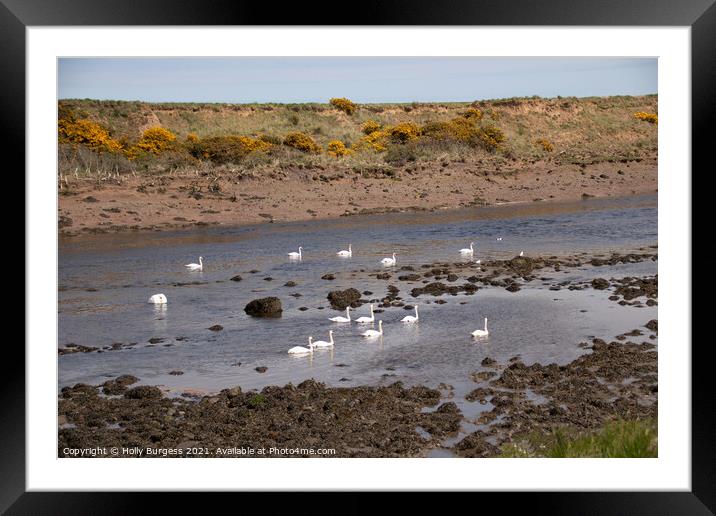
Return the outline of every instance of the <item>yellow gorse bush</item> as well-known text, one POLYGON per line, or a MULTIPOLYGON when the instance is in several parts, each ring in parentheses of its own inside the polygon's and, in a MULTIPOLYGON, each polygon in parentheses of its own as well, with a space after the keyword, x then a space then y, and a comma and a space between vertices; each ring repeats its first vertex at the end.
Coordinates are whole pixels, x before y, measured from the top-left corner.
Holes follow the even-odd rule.
POLYGON ((386 130, 375 130, 363 137, 357 142, 352 145, 352 149, 359 151, 366 150, 371 150, 377 152, 383 152, 387 150, 387 146, 389 135, 386 130))
POLYGON ((352 154, 355 152, 354 150, 347 148, 343 142, 338 140, 333 140, 328 143, 327 148, 327 153, 332 156, 340 157, 352 154))
POLYGON ((197 158, 208 159, 217 163, 236 163, 240 161, 248 155, 255 152, 268 152, 274 145, 266 140, 244 136, 216 136, 214 137, 204 138, 191 143, 188 147, 190 153, 197 158))
POLYGON ((506 137, 502 130, 494 126, 489 126, 481 129, 478 132, 478 137, 489 150, 497 150, 506 139, 506 137))
POLYGON ((86 119, 75 119, 71 116, 67 118, 63 118, 58 121, 58 135, 60 143, 69 143, 85 145, 96 151, 117 152, 122 151, 122 145, 111 137, 109 133, 105 128, 93 121, 86 119))
POLYGON ((359 106, 347 98, 331 98, 329 102, 333 106, 349 115, 353 115, 359 106))
POLYGON ((467 119, 480 120, 484 117, 482 111, 476 108, 468 108, 462 115, 463 117, 467 119))
POLYGON ((364 134, 369 135, 376 131, 381 130, 382 126, 378 121, 372 120, 368 120, 362 125, 361 130, 364 134))
POLYGON ((294 148, 303 152, 317 154, 322 152, 321 148, 310 136, 300 132, 293 132, 286 135, 283 142, 286 146, 294 148))
POLYGON ((195 143, 199 141, 199 140, 198 136, 194 133, 188 133, 186 137, 186 141, 190 143, 195 143))
POLYGON ((253 152, 264 152, 269 150, 273 146, 270 142, 260 138, 258 139, 245 136, 239 136, 237 140, 239 144, 247 154, 253 152))
POLYGON ((387 150, 387 146, 392 143, 397 144, 403 144, 415 139, 421 135, 421 128, 413 123, 408 122, 398 124, 394 126, 386 126, 381 129, 374 130, 367 134, 352 146, 353 150, 370 150, 378 152, 382 152, 387 150))
POLYGON ((542 138, 544 139, 538 139, 535 143, 536 145, 541 146, 544 151, 548 152, 552 152, 554 150, 554 146, 549 140, 542 138))
POLYGON ((658 124, 658 116, 656 113, 638 112, 637 112, 633 114, 635 118, 654 124, 658 124))
POLYGON ((435 122, 431 122, 425 125, 422 130, 422 134, 435 140, 444 141, 451 140, 466 143, 475 140, 478 136, 478 129, 473 123, 470 118, 456 118, 448 121, 435 122))
POLYGON ((418 138, 421 134, 421 128, 417 125, 411 122, 404 122, 391 127, 387 127, 385 131, 390 137, 390 141, 398 143, 405 143, 408 141, 418 138))
POLYGON ((176 136, 170 131, 160 126, 156 126, 145 130, 142 135, 139 141, 135 146, 138 151, 150 153, 157 155, 166 150, 170 147, 172 143, 176 141, 176 136))

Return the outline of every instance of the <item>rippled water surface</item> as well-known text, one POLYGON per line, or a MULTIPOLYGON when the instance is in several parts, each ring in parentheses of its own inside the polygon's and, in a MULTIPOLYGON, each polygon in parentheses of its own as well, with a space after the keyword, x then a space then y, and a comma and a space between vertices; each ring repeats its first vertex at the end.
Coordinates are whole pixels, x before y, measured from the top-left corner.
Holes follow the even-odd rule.
MULTIPOLYGON (((538 279, 514 294, 499 288, 483 288, 474 295, 444 296, 448 304, 425 304, 432 296, 410 297, 410 289, 422 283, 377 280, 367 274, 382 269, 379 259, 397 252, 398 266, 461 260, 457 250, 476 242, 475 258, 511 258, 523 250, 528 255, 566 255, 636 249, 657 243, 657 196, 634 198, 480 208, 447 212, 346 217, 330 221, 315 221, 231 228, 219 227, 146 234, 101 235, 70 239, 60 242, 58 310, 59 347, 72 343, 101 347, 119 343, 137 343, 132 349, 58 356, 59 387, 80 382, 96 384, 120 374, 135 374, 145 383, 166 385, 169 389, 211 391, 234 385, 251 388, 315 378, 331 385, 382 384, 397 380, 434 385, 444 381, 460 388, 486 355, 504 361, 519 354, 525 362, 567 362, 584 352, 577 344, 590 336, 610 337, 640 326, 657 315, 657 307, 623 307, 607 299, 610 291, 551 291, 538 279), (419 302, 421 319, 417 325, 403 325, 398 320, 411 312, 394 307, 376 316, 384 321, 383 340, 367 341, 360 337, 357 324, 333 324, 326 319, 340 314, 331 309, 325 297, 330 290, 352 287, 373 292, 365 298, 383 298, 390 283, 399 287, 405 303, 419 302), (242 310, 252 298, 279 296, 285 310, 279 319, 249 318, 242 310), (295 345, 306 345, 308 336, 328 341, 328 329, 334 329, 336 345, 332 351, 318 351, 311 357, 291 357, 285 351, 295 345), (483 342, 474 342, 469 332, 482 327, 482 318, 488 317, 491 336, 483 342), (148 296, 161 292, 170 300, 164 308, 146 304, 148 296), (204 272, 188 272, 183 264, 197 261, 200 254, 204 259, 204 272), (344 260, 334 254, 352 243, 354 256, 344 260), (303 260, 291 262, 286 256, 302 245, 303 260), (218 323, 225 329, 216 333, 207 329, 218 323), (253 369, 259 365, 269 368, 263 375, 253 369), (336 274, 333 281, 320 279, 326 273, 336 274), (163 342, 149 344, 149 338, 164 338, 163 342), (228 281, 238 273, 243 281, 228 281), (289 280, 296 282, 296 287, 283 286, 289 280), (184 375, 168 375, 178 369, 184 375)), ((657 273, 657 262, 648 261, 636 264, 536 273, 563 281, 657 273)), ((354 317, 367 314, 367 304, 353 312, 354 317)))

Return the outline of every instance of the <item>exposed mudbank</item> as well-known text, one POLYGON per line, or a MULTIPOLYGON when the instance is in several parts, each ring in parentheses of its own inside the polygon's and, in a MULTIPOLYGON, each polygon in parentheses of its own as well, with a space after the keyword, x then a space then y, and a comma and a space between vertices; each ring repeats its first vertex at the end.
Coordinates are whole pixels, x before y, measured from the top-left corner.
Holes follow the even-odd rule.
MULTIPOLYGON (((80 384, 62 389, 59 402, 59 456, 77 456, 74 450, 94 448, 141 449, 147 454, 121 453, 116 456, 238 456, 226 450, 245 449, 292 449, 290 456, 312 456, 316 449, 332 449, 335 457, 416 457, 443 446, 446 438, 457 435, 465 418, 454 401, 447 401, 442 391, 424 386, 405 387, 400 381, 388 386, 333 388, 310 379, 297 385, 269 386, 259 391, 244 392, 238 386, 213 395, 201 396, 188 392, 172 399, 155 386, 142 385, 131 387, 138 379, 128 374, 95 386, 80 384)), ((593 431, 612 419, 648 419, 657 417, 657 353, 655 344, 593 340, 590 352, 565 365, 525 365, 516 357, 503 365, 488 357, 481 364, 490 370, 473 373, 476 388, 466 395, 466 401, 493 407, 471 422, 479 427, 447 448, 453 454, 465 457, 499 457, 502 444, 515 442, 533 432, 549 433, 559 426, 593 431)), ((652 319, 645 326, 655 331, 659 322, 652 319)), ((448 398, 455 395, 449 388, 448 398)))

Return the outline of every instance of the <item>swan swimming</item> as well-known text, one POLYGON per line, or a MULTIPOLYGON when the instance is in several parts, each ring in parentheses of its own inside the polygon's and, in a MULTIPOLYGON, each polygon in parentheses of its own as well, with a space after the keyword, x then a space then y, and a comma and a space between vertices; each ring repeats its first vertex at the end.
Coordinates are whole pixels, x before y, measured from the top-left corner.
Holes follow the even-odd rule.
POLYGON ((313 343, 313 346, 317 348, 324 348, 333 347, 334 345, 333 334, 333 330, 329 330, 329 333, 330 341, 317 341, 313 343))
POLYGON ((522 257, 524 256, 524 251, 520 251, 519 256, 522 257))
POLYGON ((336 253, 338 256, 347 257, 352 257, 352 251, 351 244, 349 244, 348 249, 349 250, 342 250, 336 253))
POLYGON ((392 255, 392 258, 383 258, 381 261, 382 264, 387 266, 388 265, 395 265, 396 263, 396 255, 394 252, 392 255))
POLYGON ((460 253, 463 254, 467 255, 471 255, 474 253, 474 249, 473 248, 474 242, 471 242, 469 248, 466 248, 460 249, 460 253))
POLYGON ((302 259, 302 247, 298 247, 298 252, 292 252, 288 253, 289 258, 292 259, 302 259))
POLYGON ((341 316, 337 316, 329 319, 331 321, 335 322, 344 323, 351 322, 350 313, 348 312, 352 309, 350 307, 346 307, 346 317, 341 316))
POLYGON ((308 348, 301 346, 297 346, 293 347, 288 350, 288 354, 313 354, 314 343, 312 342, 313 336, 308 337, 309 342, 309 346, 308 348))
POLYGON ((199 259, 199 263, 194 263, 186 264, 185 267, 186 267, 190 270, 203 270, 203 259, 200 255, 199 259))
POLYGON ((502 237, 497 237, 497 241, 502 241, 502 237))
POLYGON ((355 320, 355 322, 360 323, 371 323, 375 321, 373 309, 373 305, 371 302, 370 307, 370 313, 371 313, 370 317, 366 317, 364 316, 359 318, 355 320))
POLYGON ((167 299, 165 295, 166 294, 161 293, 160 294, 156 294, 151 296, 148 300, 148 303, 159 304, 165 304, 167 303, 167 299))
POLYGON ((418 321, 419 319, 418 311, 418 307, 419 306, 415 305, 415 316, 405 316, 402 320, 401 318, 401 322, 406 323, 414 323, 418 321))
POLYGON ((484 329, 481 330, 479 329, 472 332, 473 337, 486 337, 490 334, 487 328, 487 318, 485 318, 484 321, 484 329))
POLYGON ((366 338, 375 338, 379 337, 383 335, 382 324, 382 320, 378 321, 379 326, 379 330, 375 330, 371 329, 364 332, 361 335, 366 338))

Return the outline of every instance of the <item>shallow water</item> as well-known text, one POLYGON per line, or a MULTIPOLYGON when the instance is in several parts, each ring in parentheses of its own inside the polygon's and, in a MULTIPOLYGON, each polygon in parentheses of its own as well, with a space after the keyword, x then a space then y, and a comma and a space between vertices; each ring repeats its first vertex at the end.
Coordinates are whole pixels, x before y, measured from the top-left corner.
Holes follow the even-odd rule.
MULTIPOLYGON (((378 260, 396 251, 399 266, 461 260, 457 250, 476 242, 475 258, 510 258, 523 250, 528 255, 565 255, 633 249, 657 243, 657 214, 656 195, 636 198, 482 208, 446 212, 348 217, 330 221, 315 221, 230 228, 219 227, 146 234, 100 235, 62 240, 59 252, 58 345, 74 343, 98 347, 136 342, 135 348, 101 353, 80 353, 58 357, 59 387, 80 382, 95 384, 120 374, 135 374, 143 383, 163 385, 178 391, 189 388, 207 392, 237 385, 247 389, 314 378, 331 385, 386 384, 398 380, 435 386, 442 381, 456 386, 456 399, 475 386, 468 378, 486 355, 503 362, 518 354, 525 363, 569 362, 584 352, 577 344, 591 336, 610 337, 640 326, 658 315, 656 307, 623 307, 607 299, 611 291, 551 291, 537 279, 515 294, 500 288, 483 288, 474 295, 443 296, 447 305, 426 304, 433 296, 410 297, 409 290, 421 282, 385 281, 367 277, 367 273, 382 269, 378 260), (361 338, 357 324, 335 324, 326 319, 340 314, 330 308, 325 296, 330 290, 352 287, 373 292, 365 298, 384 298, 388 283, 398 286, 405 303, 420 303, 420 323, 406 326, 398 321, 412 311, 394 307, 375 317, 384 320, 384 338, 372 342, 361 338), (254 319, 242 312, 248 300, 273 295, 280 297, 285 311, 280 319, 254 319), (316 351, 312 358, 287 356, 287 348, 307 344, 308 336, 328 341, 328 329, 335 329, 335 349, 316 351), (469 332, 482 326, 483 317, 489 318, 490 339, 474 342, 469 332), (162 291, 170 301, 162 308, 146 303, 148 296, 162 291), (183 265, 197 260, 204 257, 204 272, 188 272, 183 265), (303 260, 290 262, 285 254, 303 246, 303 260), (345 260, 334 254, 352 243, 354 256, 345 260), (336 274, 335 281, 319 279, 328 272, 336 274), (208 331, 213 324, 223 325, 223 332, 208 331), (244 278, 239 283, 228 280, 237 273, 244 278), (257 366, 269 367, 263 375, 253 370, 257 366), (166 339, 150 346, 151 337, 166 339), (184 371, 183 376, 168 375, 173 370, 184 371), (297 287, 282 286, 291 279, 297 287)), ((657 273, 657 263, 649 261, 636 264, 537 273, 564 281, 657 273)), ((353 317, 368 314, 367 304, 352 313, 353 317)))

